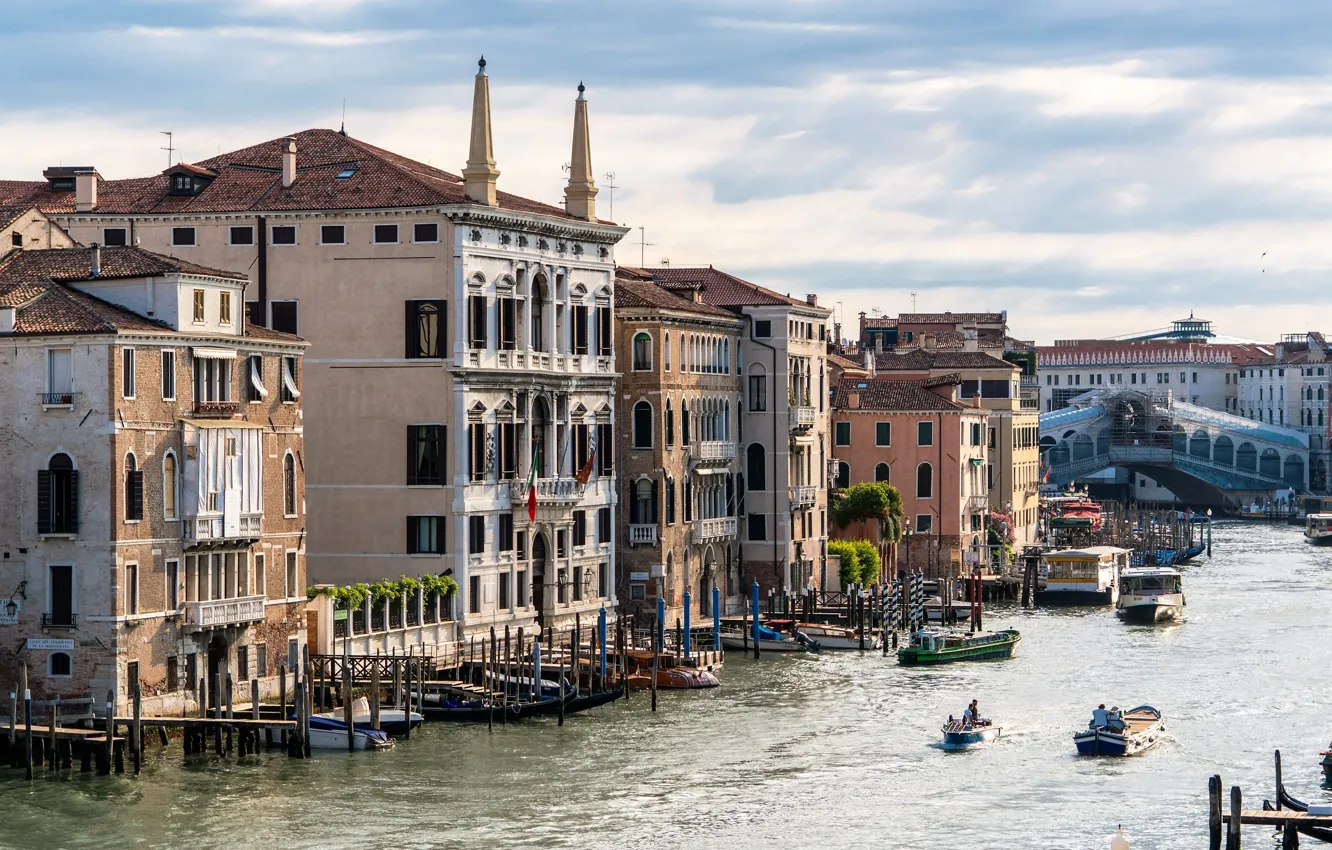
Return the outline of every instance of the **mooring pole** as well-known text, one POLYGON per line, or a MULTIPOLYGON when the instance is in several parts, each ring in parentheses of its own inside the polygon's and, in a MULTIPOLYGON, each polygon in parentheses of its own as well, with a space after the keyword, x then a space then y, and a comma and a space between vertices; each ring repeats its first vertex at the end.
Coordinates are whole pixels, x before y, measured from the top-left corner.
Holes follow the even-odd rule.
POLYGON ((717 653, 721 651, 720 638, 720 589, 715 584, 712 590, 713 635, 713 652, 717 653))
POLYGON ((607 652, 606 648, 607 634, 607 613, 605 607, 600 607, 598 615, 598 639, 599 661, 599 673, 602 691, 606 689, 605 683, 607 671, 607 652))
POLYGON ((691 653, 691 607, 692 595, 690 590, 683 591, 683 623, 682 646, 677 648, 677 650, 682 650, 682 654, 685 659, 689 658, 691 653))
POLYGON ((751 606, 753 615, 752 632, 754 655, 755 660, 759 659, 760 655, 759 639, 760 635, 760 617, 759 613, 760 605, 760 592, 758 582, 754 580, 751 586, 751 606))

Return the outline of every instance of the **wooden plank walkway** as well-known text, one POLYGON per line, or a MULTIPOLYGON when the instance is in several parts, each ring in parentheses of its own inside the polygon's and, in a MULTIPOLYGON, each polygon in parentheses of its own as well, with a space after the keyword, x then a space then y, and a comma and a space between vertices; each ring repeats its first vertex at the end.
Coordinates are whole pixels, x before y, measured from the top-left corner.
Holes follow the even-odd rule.
MULTIPOLYGON (((214 726, 244 728, 291 729, 296 727, 296 721, 245 717, 220 718, 208 717, 159 717, 141 716, 137 721, 144 727, 162 726, 175 728, 193 726, 213 727, 214 726)), ((117 725, 130 725, 136 720, 132 717, 118 717, 114 718, 117 725)))
MULTIPOLYGON (((105 729, 85 729, 77 727, 62 726, 57 727, 59 737, 89 742, 100 742, 105 743, 105 729)), ((49 724, 41 724, 33 723, 31 729, 34 737, 50 738, 51 728, 49 724)), ((15 736, 25 735, 28 727, 21 722, 14 725, 15 736)), ((0 733, 8 734, 9 729, 8 720, 0 718, 0 733)), ((114 739, 118 741, 124 740, 118 736, 114 739)))

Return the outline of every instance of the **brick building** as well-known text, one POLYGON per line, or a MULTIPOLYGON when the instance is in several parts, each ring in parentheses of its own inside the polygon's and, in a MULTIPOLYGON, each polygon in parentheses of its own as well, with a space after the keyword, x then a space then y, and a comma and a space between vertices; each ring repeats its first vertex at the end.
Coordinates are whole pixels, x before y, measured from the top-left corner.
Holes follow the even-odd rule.
POLYGON ((0 520, 0 615, 14 602, 15 615, 0 619, 0 680, 13 682, 18 661, 26 661, 38 696, 115 693, 123 706, 138 683, 148 711, 176 711, 194 702, 198 678, 222 672, 241 682, 258 677, 263 694, 276 689, 279 665, 298 656, 304 642, 305 522, 301 384, 304 342, 294 336, 245 324, 241 311, 247 278, 129 247, 11 250, 0 262, 0 451, 6 458, 0 478, 8 498, 0 520))

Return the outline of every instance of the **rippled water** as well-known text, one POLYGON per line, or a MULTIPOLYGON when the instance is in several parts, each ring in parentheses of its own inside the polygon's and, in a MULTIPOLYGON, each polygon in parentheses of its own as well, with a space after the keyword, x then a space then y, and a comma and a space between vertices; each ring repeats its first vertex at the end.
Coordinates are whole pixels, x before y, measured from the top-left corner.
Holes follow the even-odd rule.
MULTIPOLYGON (((1323 682, 1332 665, 1332 614, 1325 591, 1332 582, 1332 548, 1307 547, 1296 527, 1218 523, 1215 557, 1187 568, 1188 620, 1179 626, 1129 627, 1108 610, 1021 611, 995 606, 986 626, 1016 626, 1024 636, 1017 658, 1003 662, 908 670, 879 655, 829 654, 816 658, 765 657, 758 663, 729 654, 719 690, 663 694, 654 716, 644 695, 570 719, 562 730, 546 719, 497 729, 429 725, 390 753, 321 753, 306 763, 274 754, 238 765, 234 759, 183 764, 179 746, 151 751, 152 762, 140 778, 14 780, 0 769, 0 845, 28 847, 397 847, 547 847, 1106 848, 1116 824, 1124 823, 1136 849, 1204 847, 1207 776, 1218 772, 1253 800, 1272 795, 1271 751, 1284 750, 1287 784, 1296 796, 1332 799, 1321 787, 1317 753, 1332 736, 1332 701, 1323 682), (1164 711, 1171 740, 1140 758, 1084 761, 1075 757, 1071 734, 1101 701, 1126 706, 1149 702, 1164 711), (941 720, 974 698, 1004 727, 1003 739, 985 750, 947 754, 933 747, 941 720)), ((1254 828, 1253 846, 1268 846, 1266 831, 1254 828)))

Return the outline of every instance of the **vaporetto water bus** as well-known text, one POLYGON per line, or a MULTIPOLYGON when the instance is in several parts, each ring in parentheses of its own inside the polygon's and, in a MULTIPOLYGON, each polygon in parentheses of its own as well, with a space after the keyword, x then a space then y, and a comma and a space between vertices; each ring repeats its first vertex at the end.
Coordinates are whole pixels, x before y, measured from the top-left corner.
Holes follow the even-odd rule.
POLYGON ((1110 546, 1094 546, 1081 549, 1069 549, 1049 552, 1044 555, 1045 587, 1036 589, 1035 600, 1037 605, 1113 605, 1117 601, 1119 589, 1118 578, 1121 572, 1128 568, 1131 550, 1110 546))
POLYGON ((1126 620, 1149 623, 1170 620, 1176 621, 1183 618, 1186 601, 1182 588, 1182 575, 1177 569, 1164 567, 1129 568, 1121 574, 1119 599, 1116 606, 1120 615, 1126 620))
POLYGON ((1313 513, 1306 516, 1305 533, 1306 540, 1311 543, 1322 545, 1332 544, 1332 513, 1313 513))

